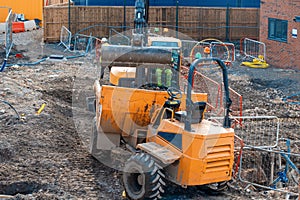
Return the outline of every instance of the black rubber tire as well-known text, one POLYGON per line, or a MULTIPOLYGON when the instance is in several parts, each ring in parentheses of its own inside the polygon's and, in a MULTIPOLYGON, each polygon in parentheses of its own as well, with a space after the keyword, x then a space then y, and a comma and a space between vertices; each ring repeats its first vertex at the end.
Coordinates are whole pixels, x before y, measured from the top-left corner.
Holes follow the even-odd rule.
POLYGON ((165 184, 164 180, 163 180, 165 176, 162 172, 162 168, 151 158, 151 156, 145 153, 137 153, 130 158, 126 163, 124 168, 123 177, 123 183, 125 188, 126 194, 129 199, 137 200, 148 199, 160 199, 162 194, 164 193, 164 189, 165 184))

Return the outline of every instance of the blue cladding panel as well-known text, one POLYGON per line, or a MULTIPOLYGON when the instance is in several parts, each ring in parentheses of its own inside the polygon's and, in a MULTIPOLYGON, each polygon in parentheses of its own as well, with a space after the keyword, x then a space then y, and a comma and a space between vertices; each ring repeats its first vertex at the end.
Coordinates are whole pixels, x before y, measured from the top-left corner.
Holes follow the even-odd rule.
MULTIPOLYGON (((229 7, 256 7, 256 8, 260 7, 260 0, 225 0, 227 1, 221 0, 178 0, 179 4, 179 6, 208 7, 226 7, 228 3, 229 7)), ((74 0, 75 4, 78 5, 88 5, 93 6, 97 5, 102 6, 123 6, 125 1, 126 2, 126 6, 134 6, 134 4, 135 0, 74 0)), ((150 6, 175 6, 176 4, 176 0, 150 0, 150 6)))
POLYGON ((165 132, 158 132, 158 135, 163 138, 167 141, 169 142, 176 147, 181 150, 182 150, 182 134, 178 134, 165 132))

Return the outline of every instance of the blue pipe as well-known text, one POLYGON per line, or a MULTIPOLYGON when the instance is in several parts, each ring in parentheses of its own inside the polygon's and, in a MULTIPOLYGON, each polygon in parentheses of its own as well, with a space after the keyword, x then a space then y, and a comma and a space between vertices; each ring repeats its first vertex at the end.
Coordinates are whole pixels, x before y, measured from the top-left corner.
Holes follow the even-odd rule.
POLYGON ((7 60, 7 58, 5 58, 1 67, 0 72, 3 72, 6 66, 7 60))
POLYGON ((66 59, 73 59, 86 56, 86 54, 79 54, 81 55, 68 56, 67 55, 66 59))
MULTIPOLYGON (((42 62, 47 61, 45 60, 49 57, 45 58, 39 60, 35 62, 29 63, 12 64, 7 64, 7 59, 5 58, 0 70, 0 72, 4 72, 2 71, 6 68, 4 67, 9 67, 14 65, 27 66, 34 66, 41 63, 42 62)), ((66 59, 72 59, 86 56, 88 54, 90 43, 91 45, 91 37, 88 42, 88 43, 85 53, 78 55, 71 56, 67 56, 66 59)))
POLYGON ((16 114, 18 119, 21 119, 19 114, 15 108, 8 102, 4 100, 1 100, 0 98, 0 102, 1 102, 9 106, 16 114))

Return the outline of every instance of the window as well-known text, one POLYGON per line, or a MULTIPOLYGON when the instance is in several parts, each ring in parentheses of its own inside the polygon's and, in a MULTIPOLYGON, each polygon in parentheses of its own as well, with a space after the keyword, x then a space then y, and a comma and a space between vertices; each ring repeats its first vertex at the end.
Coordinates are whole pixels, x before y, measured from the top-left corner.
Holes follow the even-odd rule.
POLYGON ((158 41, 153 41, 151 46, 155 46, 166 47, 178 47, 178 43, 176 42, 172 42, 158 41))
POLYGON ((271 18, 269 18, 268 23, 268 39, 284 42, 287 42, 287 36, 288 22, 287 20, 283 20, 271 18))

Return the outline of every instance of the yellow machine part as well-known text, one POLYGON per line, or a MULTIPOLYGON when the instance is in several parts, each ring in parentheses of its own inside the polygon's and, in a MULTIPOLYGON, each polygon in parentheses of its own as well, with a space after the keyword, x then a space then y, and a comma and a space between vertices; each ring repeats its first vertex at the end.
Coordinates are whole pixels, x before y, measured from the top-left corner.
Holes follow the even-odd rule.
POLYGON ((154 142, 162 146, 166 146, 170 149, 178 154, 182 153, 177 165, 170 165, 167 170, 169 174, 173 177, 175 182, 183 186, 201 185, 231 180, 232 168, 234 160, 234 130, 230 128, 226 129, 209 121, 205 120, 197 124, 192 124, 192 132, 184 131, 184 123, 177 121, 171 121, 168 119, 164 119, 156 131, 156 136, 151 137, 151 130, 148 131, 149 142, 154 142))
POLYGON ((135 78, 136 70, 136 68, 134 67, 113 67, 111 68, 110 77, 110 83, 114 85, 118 85, 119 83, 119 79, 122 78, 135 78))
POLYGON ((260 56, 259 54, 258 59, 253 59, 253 61, 251 62, 242 62, 241 66, 242 65, 253 68, 265 68, 269 67, 269 64, 265 61, 263 56, 261 54, 260 56))
MULTIPOLYGON (((173 37, 164 37, 166 36, 162 37, 155 36, 151 37, 152 36, 148 37, 148 44, 149 46, 153 46, 153 43, 157 43, 158 44, 154 46, 158 46, 159 44, 164 45, 161 47, 164 47, 165 44, 167 48, 168 46, 168 44, 177 44, 177 47, 182 47, 182 43, 181 40, 178 39, 173 37)), ((170 47, 174 47, 176 46, 172 46, 170 47)))
MULTIPOLYGON (((104 132, 129 134, 138 129, 142 129, 146 130, 150 122, 151 116, 154 112, 158 108, 162 107, 168 96, 167 91, 162 91, 148 90, 132 88, 125 88, 114 86, 104 85, 100 86, 99 81, 96 81, 94 87, 96 95, 97 107, 102 107, 101 116, 98 115, 97 117, 100 122, 101 127, 104 132)), ((192 95, 192 101, 207 101, 207 93, 198 93, 192 95)), ((183 95, 180 109, 185 110, 185 95, 183 95)))

